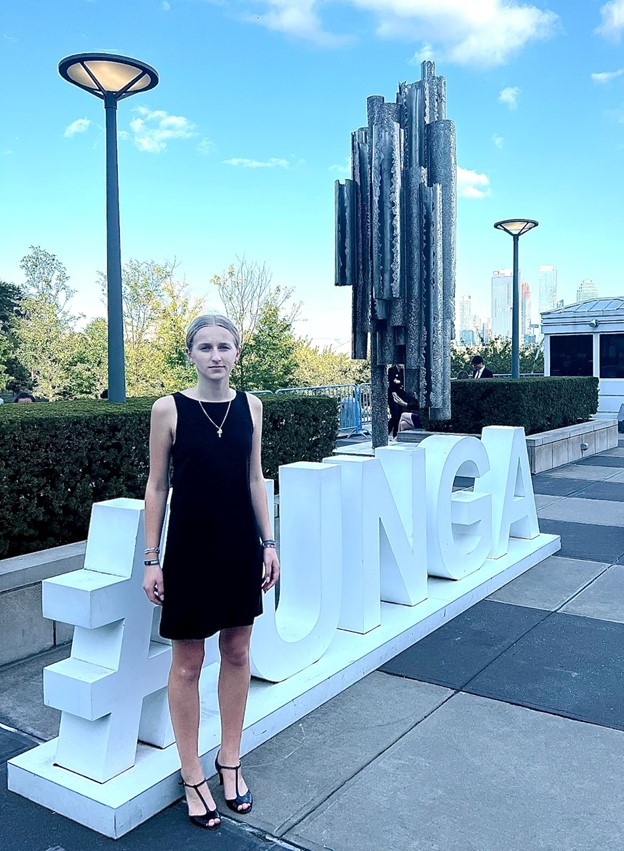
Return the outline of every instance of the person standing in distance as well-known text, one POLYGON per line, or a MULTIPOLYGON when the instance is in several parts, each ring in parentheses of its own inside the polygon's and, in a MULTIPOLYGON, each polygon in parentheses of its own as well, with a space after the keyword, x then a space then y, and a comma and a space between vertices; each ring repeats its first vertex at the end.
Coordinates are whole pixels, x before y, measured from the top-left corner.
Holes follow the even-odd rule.
POLYGON ((473 368, 472 379, 484 378, 493 378, 494 376, 492 371, 486 367, 483 358, 477 355, 471 361, 473 368))
POLYGON ((230 374, 240 355, 240 333, 230 320, 220 315, 200 315, 190 324, 186 337, 186 352, 197 373, 197 386, 157 399, 152 410, 150 438, 150 468, 145 497, 145 525, 146 535, 144 589, 150 601, 162 607, 160 634, 172 640, 172 661, 168 687, 169 703, 190 820, 194 824, 207 829, 218 829, 221 819, 209 789, 198 754, 200 709, 198 684, 204 657, 204 639, 218 632, 221 658, 218 685, 222 742, 215 763, 228 807, 242 816, 252 811, 252 794, 241 775, 240 744, 250 678, 249 649, 253 621, 262 611, 262 593, 275 586, 280 570, 271 528, 261 461, 262 404, 257 397, 230 388, 230 374), (160 543, 168 494, 170 460, 173 464, 172 495, 164 559, 160 565, 160 543))
POLYGON ((399 422, 401 415, 401 404, 406 401, 404 391, 404 369, 402 365, 394 364, 389 367, 387 374, 388 384, 388 390, 387 397, 390 416, 388 423, 388 433, 392 438, 396 438, 399 426, 399 422), (397 395, 400 401, 396 402, 397 395))

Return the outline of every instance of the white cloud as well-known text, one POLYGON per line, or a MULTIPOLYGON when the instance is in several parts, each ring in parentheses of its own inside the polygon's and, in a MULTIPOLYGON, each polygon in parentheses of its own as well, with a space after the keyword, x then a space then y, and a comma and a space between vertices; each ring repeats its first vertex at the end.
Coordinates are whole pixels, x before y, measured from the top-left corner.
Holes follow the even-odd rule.
POLYGON ((77 134, 86 132, 92 122, 86 118, 79 118, 66 127, 64 133, 64 137, 72 137, 77 134))
POLYGON ((247 168, 281 168, 288 169, 290 168, 290 164, 288 160, 279 158, 271 158, 266 161, 259 161, 246 158, 232 158, 224 161, 225 164, 247 168))
POLYGON ((517 102, 518 96, 521 90, 517 87, 506 87, 500 91, 498 100, 508 106, 510 110, 517 110, 517 102))
POLYGON ((351 177, 351 162, 350 157, 346 157, 344 164, 334 164, 329 167, 329 171, 342 177, 351 177))
POLYGON ((486 174, 463 168, 459 166, 457 168, 457 184, 460 197, 479 199, 490 195, 490 181, 486 174))
POLYGON ((498 134, 494 133, 492 136, 492 141, 495 146, 500 149, 503 147, 504 143, 504 137, 503 137, 498 134))
POLYGON ((316 7, 321 5, 320 0, 257 0, 267 8, 263 14, 249 14, 242 17, 249 22, 260 25, 272 30, 277 31, 309 41, 323 47, 338 47, 351 43, 354 38, 350 35, 343 35, 331 33, 324 29, 316 7))
POLYGON ((420 65, 421 62, 433 60, 435 56, 434 50, 432 44, 424 44, 413 56, 409 61, 409 64, 420 65))
POLYGON ((605 113, 608 118, 613 121, 620 124, 624 124, 624 104, 620 104, 619 106, 614 109, 605 111, 605 113))
POLYGON ((197 151, 202 154, 207 155, 213 153, 216 147, 214 143, 210 140, 204 137, 200 141, 197 146, 197 151))
POLYGON ((163 1, 161 5, 163 11, 165 12, 169 12, 171 8, 171 6, 169 2, 166 1, 168 0, 163 0, 163 1))
MULTIPOLYGON (((504 63, 532 40, 547 38, 553 34, 559 21, 557 14, 518 0, 387 0, 344 0, 367 15, 373 14, 377 34, 383 38, 412 39, 420 44, 414 59, 430 58, 434 55, 461 64, 474 64, 492 66, 504 63)), ((247 15, 247 20, 290 35, 308 40, 327 47, 336 47, 347 43, 352 37, 331 33, 325 28, 321 15, 327 4, 319 0, 255 0, 266 10, 259 15, 247 15)))
POLYGON ((134 110, 139 116, 132 119, 130 123, 134 143, 139 150, 151 153, 159 153, 166 149, 168 142, 174 139, 188 139, 196 135, 195 125, 187 118, 183 116, 170 115, 165 110, 150 110, 145 107, 139 107, 134 110))
POLYGON ((616 41, 620 40, 621 31, 624 29, 624 0, 612 0, 602 6, 600 10, 601 18, 601 24, 596 28, 596 32, 606 38, 616 41))
POLYGON ((592 81, 599 84, 604 84, 608 83, 617 78, 624 75, 624 67, 612 72, 608 72, 592 73, 591 76, 592 81))

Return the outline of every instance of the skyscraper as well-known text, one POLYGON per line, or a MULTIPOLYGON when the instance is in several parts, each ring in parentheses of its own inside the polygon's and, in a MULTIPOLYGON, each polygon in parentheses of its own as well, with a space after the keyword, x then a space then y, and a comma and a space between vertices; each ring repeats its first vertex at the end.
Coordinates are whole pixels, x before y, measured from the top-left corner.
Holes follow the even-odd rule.
POLYGON ((584 279, 579 286, 577 290, 576 301, 579 302, 589 299, 596 298, 599 296, 597 286, 593 280, 589 279, 584 279))
POLYGON ((557 270, 555 266, 551 265, 541 265, 539 268, 539 274, 538 278, 539 286, 539 309, 540 313, 544 311, 554 309, 557 303, 557 270))
POLYGON ((527 338, 530 334, 531 316, 531 292, 529 282, 522 282, 521 287, 520 314, 520 342, 528 342, 527 338))
POLYGON ((472 301, 470 295, 464 295, 459 298, 457 303, 458 307, 457 338, 459 342, 465 345, 473 345, 475 341, 474 322, 474 317, 472 311, 472 301))
POLYGON ((491 282, 491 319, 492 337, 512 338, 512 291, 513 277, 511 269, 493 271, 491 282))

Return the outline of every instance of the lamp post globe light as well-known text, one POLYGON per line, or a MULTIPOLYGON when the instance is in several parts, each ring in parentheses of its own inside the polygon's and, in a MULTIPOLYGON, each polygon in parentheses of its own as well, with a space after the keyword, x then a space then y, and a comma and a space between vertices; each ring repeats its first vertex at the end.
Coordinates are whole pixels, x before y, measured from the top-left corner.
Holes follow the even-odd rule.
POLYGON ((513 267, 512 290, 512 378, 519 378, 519 340, 520 316, 518 246, 520 236, 538 226, 538 222, 530 219, 510 219, 498 221, 494 225, 495 229, 502 230, 513 237, 513 267))
POLYGON ((69 82, 103 100, 106 120, 106 213, 107 235, 107 297, 108 353, 108 402, 122 402, 126 401, 123 329, 123 313, 121 265, 117 140, 117 101, 135 94, 154 88, 159 80, 157 72, 150 66, 140 61, 120 55, 101 53, 84 53, 69 56, 60 61, 58 69, 61 76, 69 82))

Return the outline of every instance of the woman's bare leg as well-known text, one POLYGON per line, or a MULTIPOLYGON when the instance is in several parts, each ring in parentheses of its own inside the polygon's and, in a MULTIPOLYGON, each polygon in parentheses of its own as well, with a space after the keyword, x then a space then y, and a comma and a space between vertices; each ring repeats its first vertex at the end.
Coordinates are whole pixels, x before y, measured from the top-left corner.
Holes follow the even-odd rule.
MULTIPOLYGON (((218 686, 221 726, 221 746, 218 758, 221 765, 236 766, 240 760, 240 744, 250 679, 249 648, 252 626, 223 629, 219 637, 219 646, 221 658, 218 686)), ((236 779, 234 771, 223 771, 224 794, 227 799, 236 798, 236 779)), ((243 795, 248 789, 239 771, 239 794, 243 795)), ((238 811, 243 812, 249 809, 249 805, 242 805, 238 811)))
MULTIPOLYGON (((198 684, 204 657, 204 640, 181 640, 173 641, 172 662, 169 676, 168 693, 170 712, 181 765, 181 774, 184 781, 190 784, 200 784, 204 779, 204 773, 198 754, 198 745, 200 709, 198 684)), ((206 812, 195 790, 185 787, 185 791, 190 815, 202 815, 206 812)), ((211 810, 216 806, 206 783, 200 790, 211 810)))

